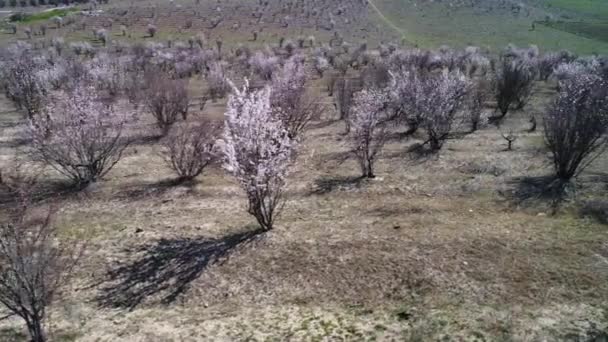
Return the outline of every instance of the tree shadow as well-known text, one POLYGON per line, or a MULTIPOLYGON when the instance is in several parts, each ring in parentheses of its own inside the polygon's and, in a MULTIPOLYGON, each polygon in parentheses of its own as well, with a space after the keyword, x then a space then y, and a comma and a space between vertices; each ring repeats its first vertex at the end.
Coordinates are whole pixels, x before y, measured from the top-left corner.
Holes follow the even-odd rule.
POLYGON ((308 195, 321 195, 329 193, 333 191, 352 187, 359 188, 361 184, 365 178, 361 177, 347 176, 349 177, 325 177, 318 179, 314 180, 314 189, 308 195))
POLYGON ((0 142, 0 148, 17 148, 22 147, 28 144, 31 141, 28 139, 20 138, 16 138, 8 141, 4 141, 0 142))
POLYGON ((237 233, 219 238, 208 238, 202 237, 193 239, 187 238, 161 239, 153 243, 138 247, 134 250, 126 249, 125 253, 133 253, 138 256, 136 260, 128 262, 116 264, 107 271, 104 281, 105 285, 101 288, 96 298, 97 303, 103 307, 125 308, 131 310, 148 298, 154 296, 160 296, 160 302, 164 304, 171 303, 188 290, 191 282, 198 278, 207 268, 216 263, 225 261, 239 246, 243 246, 261 237, 265 230, 258 230, 237 233))
POLYGON ((173 188, 178 186, 182 186, 193 189, 198 182, 194 179, 168 178, 169 179, 164 179, 157 182, 147 183, 138 183, 127 187, 115 194, 115 198, 123 200, 139 200, 147 197, 156 196, 161 196, 173 188))
POLYGON ((504 194, 510 201, 517 205, 536 202, 551 204, 554 210, 567 198, 573 184, 564 181, 552 175, 546 175, 544 176, 537 176, 515 177, 507 182, 511 189, 504 194))
MULTIPOLYGON (((53 180, 54 181, 37 182, 28 192, 28 200, 33 203, 42 204, 47 202, 52 203, 60 200, 64 200, 80 194, 84 194, 83 189, 67 181, 53 180)), ((9 209, 19 205, 19 198, 14 191, 14 190, 4 184, 0 184, 0 209, 9 209)))

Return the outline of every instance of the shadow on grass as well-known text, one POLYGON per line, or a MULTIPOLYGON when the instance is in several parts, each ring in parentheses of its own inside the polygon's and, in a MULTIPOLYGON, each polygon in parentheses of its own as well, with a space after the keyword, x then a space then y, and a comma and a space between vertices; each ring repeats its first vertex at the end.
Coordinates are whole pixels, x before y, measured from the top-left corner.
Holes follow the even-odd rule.
POLYGON ((0 148, 17 148, 22 147, 28 144, 31 141, 28 139, 20 138, 17 138, 7 141, 0 142, 0 148))
POLYGON ((27 335, 20 329, 12 327, 3 327, 5 328, 0 328, 0 340, 6 342, 16 342, 27 341, 27 335))
POLYGON ((521 177, 512 178, 508 183, 512 189, 504 194, 511 202, 518 205, 535 202, 542 203, 549 203, 555 211, 559 205, 567 198, 573 186, 571 182, 566 182, 552 175, 547 176, 521 177))
POLYGON ((138 200, 152 196, 160 196, 175 187, 182 186, 192 189, 197 183, 196 179, 188 180, 177 178, 170 178, 168 179, 164 179, 160 181, 151 183, 140 183, 129 186, 115 194, 115 198, 123 200, 138 200))
POLYGON ((173 302, 181 294, 188 290, 190 283, 198 278, 200 274, 213 264, 224 260, 239 247, 253 241, 262 235, 263 229, 232 234, 221 238, 195 238, 160 239, 154 243, 138 247, 135 251, 126 249, 125 253, 134 253, 138 256, 136 260, 115 265, 108 270, 104 282, 96 299, 100 306, 133 309, 149 297, 160 297, 160 303, 167 304, 173 302))
MULTIPOLYGON (((32 188, 28 199, 34 203, 50 203, 67 199, 73 196, 86 196, 87 192, 80 187, 76 186, 72 183, 64 181, 49 181, 45 182, 39 182, 32 188)), ((19 204, 19 199, 15 192, 8 187, 2 184, 0 187, 0 209, 9 209, 19 204)))
POLYGON ((348 177, 338 177, 322 178, 314 180, 314 189, 308 195, 321 195, 329 193, 335 190, 354 187, 359 188, 362 182, 366 178, 360 177, 355 177, 352 176, 348 177))

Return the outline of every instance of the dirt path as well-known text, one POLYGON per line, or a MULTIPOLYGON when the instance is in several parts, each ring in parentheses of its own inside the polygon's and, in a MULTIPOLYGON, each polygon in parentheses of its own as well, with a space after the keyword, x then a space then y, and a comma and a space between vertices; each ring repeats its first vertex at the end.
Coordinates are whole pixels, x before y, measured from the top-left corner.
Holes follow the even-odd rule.
POLYGON ((387 25, 398 32, 405 41, 411 44, 413 43, 407 39, 405 36, 406 36, 405 31, 396 25, 389 19, 384 15, 382 11, 378 8, 372 0, 367 0, 368 3, 371 7, 378 15, 387 25))

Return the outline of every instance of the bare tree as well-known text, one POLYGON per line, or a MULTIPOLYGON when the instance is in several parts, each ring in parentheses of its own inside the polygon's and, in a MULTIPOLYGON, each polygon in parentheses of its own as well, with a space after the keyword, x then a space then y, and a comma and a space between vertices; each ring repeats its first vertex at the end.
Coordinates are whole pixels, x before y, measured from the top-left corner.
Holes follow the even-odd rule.
POLYGON ((521 108, 524 106, 531 94, 534 78, 533 67, 528 59, 524 58, 516 58, 514 59, 503 57, 501 67, 497 70, 496 81, 496 90, 495 97, 500 115, 489 118, 495 123, 500 123, 506 115, 511 107, 521 108))
POLYGON ((224 142, 225 168, 233 174, 248 196, 248 212, 255 217, 262 228, 266 230, 272 229, 276 218, 280 212, 284 203, 283 194, 287 175, 295 155, 296 144, 290 137, 282 122, 273 115, 270 100, 271 91, 268 86, 258 91, 251 91, 247 82, 241 90, 233 86, 233 92, 229 97, 223 138, 224 142))
POLYGON ((545 141, 553 156, 554 167, 557 178, 566 182, 579 173, 605 149, 607 140, 606 136, 608 109, 608 83, 597 76, 586 74, 579 74, 562 82, 560 86, 560 92, 557 98, 544 115, 544 129, 545 141))
POLYGON ((374 164, 386 141, 386 120, 384 111, 386 110, 388 102, 388 95, 384 90, 374 89, 366 89, 355 94, 351 117, 349 117, 352 129, 350 133, 353 146, 353 152, 360 165, 362 173, 362 177, 374 178, 374 164))
POLYGON ((509 132, 505 134, 506 133, 501 132, 501 135, 503 139, 507 141, 508 145, 506 150, 511 152, 513 143, 517 140, 518 136, 514 134, 512 130, 509 131, 509 132))
POLYGON ((340 120, 344 120, 346 124, 346 132, 349 133, 350 131, 350 122, 348 119, 351 112, 351 106, 352 108, 354 94, 362 89, 362 83, 360 78, 351 78, 344 76, 338 79, 335 84, 335 88, 336 88, 334 92, 335 96, 336 105, 339 112, 339 116, 340 120))
POLYGON ((124 116, 116 112, 112 108, 100 102, 97 93, 94 88, 81 86, 69 94, 62 93, 55 101, 50 101, 44 109, 45 114, 30 120, 28 132, 32 142, 32 148, 31 155, 34 160, 50 166, 73 181, 75 185, 82 187, 96 181, 109 172, 121 158, 123 152, 128 145, 128 140, 123 138, 122 131, 125 120, 124 116))
POLYGON ((468 114, 466 117, 471 125, 471 132, 476 132, 482 119, 482 116, 485 103, 489 96, 488 86, 490 86, 489 82, 483 80, 478 80, 472 83, 468 92, 467 100, 467 104, 468 114))
POLYGON ((175 127, 163 141, 162 144, 164 148, 163 155, 167 163, 177 174, 180 181, 185 181, 192 180, 203 172, 205 168, 215 161, 218 157, 218 153, 216 143, 221 131, 220 125, 206 121, 195 123, 189 123, 175 127))
POLYGON ((185 119, 187 116, 189 104, 189 98, 187 90, 187 81, 181 80, 170 80, 167 75, 163 76, 155 75, 150 78, 149 84, 149 88, 146 92, 145 99, 145 103, 148 110, 155 118, 157 126, 161 131, 161 135, 164 136, 168 133, 171 127, 181 116, 185 119))
POLYGON ((208 92, 208 96, 214 103, 217 99, 224 98, 229 90, 229 87, 227 79, 225 75, 225 66, 223 62, 218 61, 211 63, 207 76, 208 92))
POLYGON ((6 222, 0 224, 0 301, 9 311, 13 315, 19 316, 25 321, 31 340, 35 342, 43 342, 47 340, 44 324, 47 309, 51 304, 60 288, 66 284, 83 250, 83 245, 63 241, 58 238, 57 231, 51 220, 53 211, 49 210, 47 215, 37 220, 28 217, 28 200, 22 197, 20 206, 9 215, 10 219, 6 222))

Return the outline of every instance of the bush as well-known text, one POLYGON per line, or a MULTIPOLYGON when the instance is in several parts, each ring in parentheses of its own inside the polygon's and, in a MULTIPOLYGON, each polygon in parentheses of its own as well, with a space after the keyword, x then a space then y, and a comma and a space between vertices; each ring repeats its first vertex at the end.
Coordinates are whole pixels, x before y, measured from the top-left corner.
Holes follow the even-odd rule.
POLYGON ((122 129, 125 122, 124 117, 116 112, 110 107, 100 102, 97 93, 94 88, 81 86, 69 94, 62 93, 56 100, 49 102, 41 115, 31 120, 28 131, 32 142, 32 155, 33 159, 50 166, 67 177, 78 187, 84 187, 93 182, 97 181, 109 172, 121 158, 124 151, 128 145, 128 141, 122 137, 122 129))
POLYGON ((162 143, 164 147, 163 154, 167 163, 177 174, 180 181, 185 181, 193 179, 202 173, 204 169, 216 160, 218 156, 216 142, 219 136, 221 126, 210 122, 201 122, 196 124, 188 123, 174 128, 162 143))
POLYGON ((579 74, 560 83, 560 92, 557 98, 550 107, 544 116, 544 132, 546 145, 552 153, 555 172, 558 179, 566 182, 579 173, 604 149, 607 140, 605 135, 608 122, 608 83, 595 75, 585 74, 579 74))

